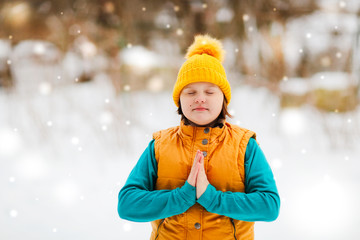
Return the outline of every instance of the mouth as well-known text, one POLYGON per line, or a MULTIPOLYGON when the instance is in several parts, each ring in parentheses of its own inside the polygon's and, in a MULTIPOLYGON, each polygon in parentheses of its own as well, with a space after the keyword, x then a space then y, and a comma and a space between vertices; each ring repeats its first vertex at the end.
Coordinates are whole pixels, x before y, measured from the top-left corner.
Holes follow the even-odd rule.
POLYGON ((195 108, 194 111, 198 111, 203 112, 201 111, 206 111, 209 109, 202 107, 197 107, 199 108, 195 108))

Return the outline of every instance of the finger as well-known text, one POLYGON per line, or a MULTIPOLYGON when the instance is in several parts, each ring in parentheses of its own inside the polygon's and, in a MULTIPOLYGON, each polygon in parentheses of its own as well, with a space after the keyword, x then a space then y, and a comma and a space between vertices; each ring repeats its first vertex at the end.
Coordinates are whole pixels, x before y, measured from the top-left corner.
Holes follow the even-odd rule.
POLYGON ((189 184, 195 187, 196 186, 197 178, 199 173, 200 167, 199 167, 197 162, 195 162, 195 163, 191 169, 190 173, 188 177, 188 180, 189 184))
POLYGON ((197 179, 199 173, 201 169, 200 165, 199 164, 199 163, 196 164, 195 175, 197 179))
POLYGON ((197 150, 193 163, 193 165, 194 167, 195 163, 199 161, 198 158, 199 160, 199 155, 201 151, 199 150, 197 150))
POLYGON ((204 165, 204 156, 202 152, 201 153, 199 162, 203 165, 204 165))
POLYGON ((201 164, 200 164, 202 153, 200 150, 197 150, 196 155, 194 159, 193 165, 190 171, 189 178, 194 179, 196 180, 199 172, 201 168, 201 164))
MULTIPOLYGON (((195 183, 196 187, 200 189, 204 181, 204 180, 206 177, 205 171, 201 169, 200 168, 197 176, 196 181, 195 183)), ((198 192, 198 189, 197 190, 198 192)))
POLYGON ((190 181, 194 183, 194 186, 196 186, 197 178, 198 180, 198 175, 200 171, 200 168, 197 162, 194 166, 194 167, 191 173, 190 174, 189 178, 192 180, 190 181))
POLYGON ((197 173, 199 174, 201 172, 202 168, 200 163, 197 163, 196 167, 197 165, 197 173))
POLYGON ((197 176, 197 173, 200 168, 197 165, 198 162, 199 164, 200 155, 200 151, 198 150, 195 157, 192 168, 191 169, 190 174, 196 176, 197 176))
POLYGON ((197 159, 198 159, 199 151, 197 150, 194 160, 194 164, 193 164, 194 166, 197 159))
POLYGON ((199 173, 201 174, 205 174, 205 171, 204 166, 205 165, 201 164, 200 165, 199 173))
POLYGON ((193 164, 190 171, 190 173, 191 175, 194 170, 196 163, 197 162, 198 162, 197 158, 198 160, 198 152, 197 152, 195 157, 193 161, 193 164))
POLYGON ((199 153, 198 162, 201 163, 201 159, 203 158, 203 154, 202 151, 199 151, 199 153))

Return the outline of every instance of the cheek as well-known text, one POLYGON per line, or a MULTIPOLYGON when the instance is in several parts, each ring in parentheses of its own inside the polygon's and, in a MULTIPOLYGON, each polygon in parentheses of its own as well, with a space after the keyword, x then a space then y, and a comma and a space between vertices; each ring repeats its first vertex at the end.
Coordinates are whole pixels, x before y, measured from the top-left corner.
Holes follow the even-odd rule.
POLYGON ((186 107, 191 106, 192 102, 192 100, 188 98, 184 97, 182 98, 180 98, 180 100, 181 106, 182 106, 186 107))
POLYGON ((221 114, 220 113, 222 109, 223 104, 222 103, 220 104, 218 103, 216 110, 217 114, 221 114))
POLYGON ((222 109, 224 99, 223 96, 221 96, 219 97, 215 99, 214 100, 213 102, 214 106, 217 106, 215 107, 216 111, 216 112, 220 113, 222 109))

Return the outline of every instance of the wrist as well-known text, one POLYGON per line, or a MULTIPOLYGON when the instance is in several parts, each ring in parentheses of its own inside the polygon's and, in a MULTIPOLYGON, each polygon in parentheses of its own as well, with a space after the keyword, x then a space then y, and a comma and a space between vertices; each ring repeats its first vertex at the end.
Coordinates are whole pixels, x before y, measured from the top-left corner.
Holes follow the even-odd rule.
POLYGON ((188 183, 193 187, 195 187, 196 184, 195 181, 187 180, 188 183))
POLYGON ((216 194, 216 190, 214 186, 213 186, 209 183, 206 188, 204 193, 199 197, 201 198, 197 198, 196 202, 203 206, 206 209, 208 209, 213 201, 216 194))
POLYGON ((181 188, 181 194, 186 202, 187 202, 191 205, 193 205, 196 201, 196 189, 195 187, 190 185, 188 181, 186 181, 184 185, 181 188))

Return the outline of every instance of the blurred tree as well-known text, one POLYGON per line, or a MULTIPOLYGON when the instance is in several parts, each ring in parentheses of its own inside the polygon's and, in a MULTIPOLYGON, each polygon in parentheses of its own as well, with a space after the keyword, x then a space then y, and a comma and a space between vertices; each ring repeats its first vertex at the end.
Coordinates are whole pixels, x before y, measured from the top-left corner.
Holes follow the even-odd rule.
MULTIPOLYGON (((210 0, 170 0, 166 1, 158 0, 147 1, 143 0, 55 0, 51 1, 35 0, 21 0, 17 1, 5 0, 0 3, 0 38, 10 39, 13 45, 25 39, 41 39, 55 43, 61 50, 65 52, 72 48, 77 38, 84 36, 96 45, 99 53, 104 53, 117 64, 113 64, 111 69, 122 63, 116 58, 120 49, 138 45, 153 48, 154 40, 163 39, 169 40, 177 45, 183 54, 193 39, 194 35, 208 33, 218 38, 232 41, 234 46, 239 46, 234 53, 234 63, 230 70, 241 74, 243 80, 247 76, 257 76, 248 78, 252 84, 264 85, 277 92, 279 82, 287 75, 295 75, 294 77, 309 77, 313 72, 328 70, 340 70, 351 71, 354 61, 351 48, 346 52, 342 52, 343 58, 338 58, 329 52, 338 51, 334 47, 316 56, 312 56, 305 51, 295 69, 290 71, 284 56, 284 35, 289 21, 311 14, 319 10, 319 0, 226 0, 222 1, 210 0), (241 46, 250 46, 252 60, 242 51, 241 46)), ((341 33, 334 31, 334 38, 341 33)), ((118 68, 110 71, 119 72, 118 68)))

